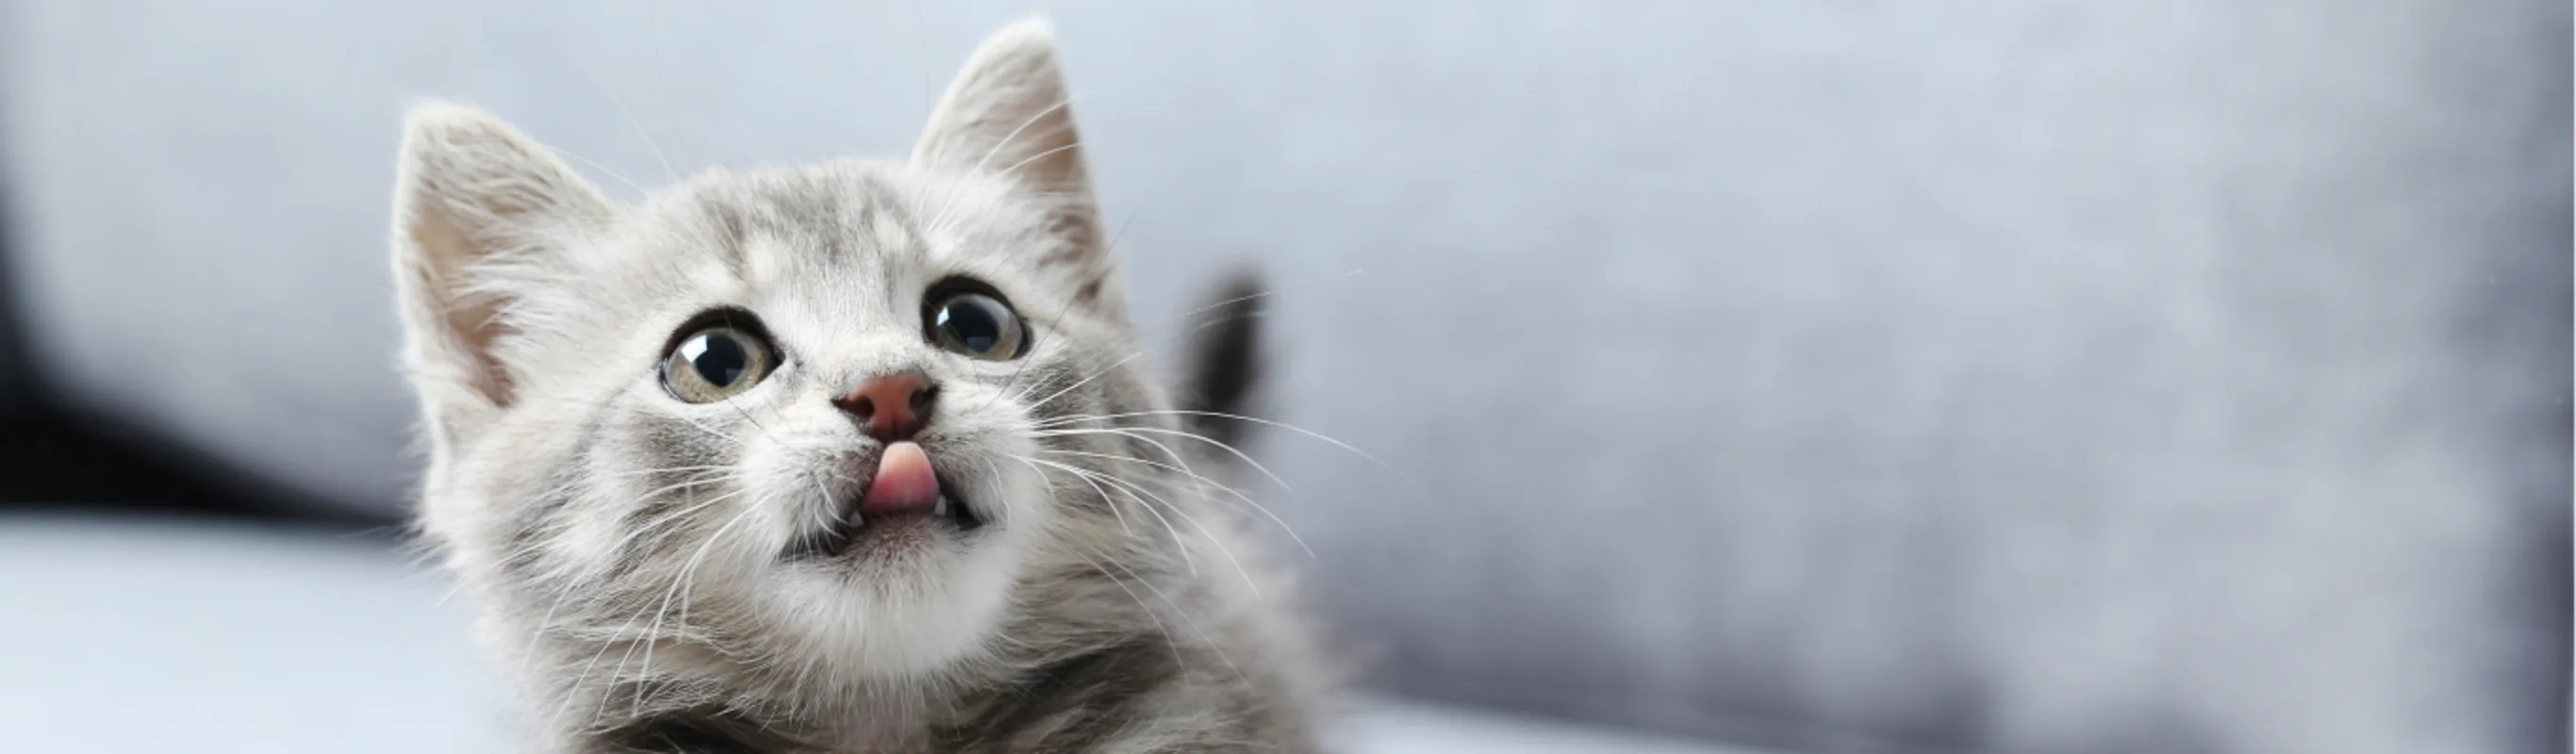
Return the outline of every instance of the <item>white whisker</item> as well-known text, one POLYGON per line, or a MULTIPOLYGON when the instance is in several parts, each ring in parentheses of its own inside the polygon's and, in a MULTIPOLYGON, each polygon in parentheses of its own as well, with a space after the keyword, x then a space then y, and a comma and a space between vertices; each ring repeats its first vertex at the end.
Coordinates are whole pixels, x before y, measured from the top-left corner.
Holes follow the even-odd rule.
POLYGON ((1043 407, 1054 400, 1107 374, 1119 367, 1142 356, 1143 352, 1139 351, 1098 370, 1091 375, 1036 402, 1027 404, 1026 410, 1033 411, 1043 407))
MULTIPOLYGON (((1123 532, 1131 537, 1135 536, 1133 530, 1129 528, 1114 495, 1091 476, 1076 467, 1013 455, 1012 460, 1019 461, 1038 471, 1044 477, 1046 470, 1038 465, 1043 464, 1073 473, 1075 478, 1088 484, 1100 494, 1104 505, 1109 508, 1120 523, 1123 532)), ((1175 526, 1150 506, 1145 506, 1148 513, 1152 514, 1165 525, 1176 547, 1181 549, 1185 564, 1189 565, 1194 577, 1196 573, 1194 561, 1187 557, 1188 545, 1175 526)))
POLYGON ((1095 435, 1123 436, 1155 444, 1177 461, 1181 460, 1181 455, 1159 442, 1143 437, 1140 433, 1167 435, 1197 440, 1225 451, 1265 476, 1284 490, 1294 490, 1283 479, 1246 453, 1230 445, 1203 435, 1186 431, 1151 427, 1128 426, 1116 428, 1062 428, 1043 430, 1033 433, 1040 437, 1095 435))
POLYGON ((1061 418, 1037 423, 1041 428, 1079 421, 1101 420, 1159 415, 1195 416, 1227 419, 1273 427, 1296 433, 1324 442, 1368 460, 1388 470, 1401 474, 1400 470, 1370 454, 1340 440, 1297 426, 1272 420, 1221 412, 1179 409, 1168 409, 1061 418))
MULTIPOLYGON (((642 659, 641 672, 652 673, 651 661, 663 619, 672 606, 674 594, 678 594, 682 603, 679 624, 685 629, 687 608, 687 585, 691 584, 697 568, 727 532, 761 508, 759 504, 747 505, 711 534, 685 564, 666 590, 643 642, 644 652, 642 659)), ((647 684, 638 683, 634 703, 640 707, 647 684)), ((618 672, 612 672, 612 678, 623 670, 625 660, 621 658, 618 672)))
MULTIPOLYGON (((1097 479, 1128 491, 1132 498, 1139 495, 1160 503, 1172 513, 1199 530, 1207 541, 1219 550, 1240 574, 1246 585, 1257 597, 1261 594, 1258 584, 1220 536, 1169 500, 1125 479, 1065 464, 1039 459, 1025 459, 1037 463, 1059 467, 1075 474, 1097 479)), ((1154 506, 1140 498, 1138 502, 1150 512, 1154 510, 1154 506)))
POLYGON ((1262 514, 1276 524, 1311 558, 1316 557, 1315 553, 1286 522, 1269 509, 1242 491, 1215 481, 1188 468, 1129 456, 1047 448, 1042 448, 1042 452, 1138 463, 1159 469, 1184 474, 1201 486, 1213 487, 1244 503, 1262 514))
MULTIPOLYGON (((1119 569, 1173 608, 1174 615, 1184 622, 1209 650, 1215 653, 1224 664, 1235 673, 1240 681, 1249 684, 1249 676, 1223 651, 1222 644, 1213 639, 1179 603, 1152 583, 1150 579, 1145 579, 1114 558, 1108 558, 1107 562, 1119 569)), ((1158 627, 1162 624, 1158 617, 1155 621, 1158 627)))

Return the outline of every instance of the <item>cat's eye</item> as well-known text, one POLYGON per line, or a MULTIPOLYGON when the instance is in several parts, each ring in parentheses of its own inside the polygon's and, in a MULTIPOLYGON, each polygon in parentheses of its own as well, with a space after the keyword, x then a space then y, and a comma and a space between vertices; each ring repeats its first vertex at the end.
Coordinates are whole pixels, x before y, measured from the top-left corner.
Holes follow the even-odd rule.
POLYGON ((731 321, 735 317, 720 317, 716 321, 696 323, 684 328, 663 360, 661 372, 663 386, 674 397, 690 403, 711 403, 732 397, 759 383, 775 365, 775 355, 766 337, 755 327, 741 326, 731 321))
POLYGON ((1007 360, 1023 355, 1028 339, 1027 329, 1013 309, 996 294, 978 285, 953 282, 934 288, 924 312, 924 325, 932 342, 948 350, 980 359, 1007 360))

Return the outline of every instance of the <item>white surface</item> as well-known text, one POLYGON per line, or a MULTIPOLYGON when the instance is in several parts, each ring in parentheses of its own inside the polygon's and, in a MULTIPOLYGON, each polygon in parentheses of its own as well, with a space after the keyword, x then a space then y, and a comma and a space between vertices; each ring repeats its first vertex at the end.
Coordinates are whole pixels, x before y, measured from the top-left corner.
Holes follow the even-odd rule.
MULTIPOLYGON (((440 580, 406 564, 386 540, 172 520, 121 521, 0 514, 0 657, 0 730, 12 731, 1 749, 12 754, 118 754, 126 752, 409 754, 514 752, 499 686, 470 650, 464 606, 447 602, 440 580)), ((1750 754, 1440 707, 1372 702, 1360 706, 1340 736, 1348 754, 1602 752, 1606 754, 1750 754)))
POLYGON ((1600 752, 1606 754, 1765 754, 1758 750, 1638 735, 1614 730, 1569 725, 1451 706, 1387 700, 1372 700, 1350 712, 1340 738, 1341 754, 1567 754, 1577 752, 1600 752))
POLYGON ((0 644, 0 730, 12 731, 6 751, 45 754, 144 752, 503 752, 500 693, 471 652, 462 607, 440 604, 444 587, 403 563, 384 541, 157 521, 146 524, 0 516, 0 644))

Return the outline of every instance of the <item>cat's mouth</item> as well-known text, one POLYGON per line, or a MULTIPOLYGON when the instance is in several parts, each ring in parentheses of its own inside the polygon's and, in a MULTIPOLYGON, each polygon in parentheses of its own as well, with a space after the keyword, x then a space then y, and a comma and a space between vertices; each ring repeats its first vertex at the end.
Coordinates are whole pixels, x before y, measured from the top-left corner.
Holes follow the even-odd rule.
POLYGON ((835 502, 836 517, 828 526, 800 538, 790 546, 790 557, 836 558, 851 553, 863 542, 881 541, 886 544, 896 544, 905 537, 932 534, 937 528, 961 532, 980 528, 984 523, 956 484, 930 466, 926 452, 912 442, 898 442, 887 447, 864 491, 835 502))

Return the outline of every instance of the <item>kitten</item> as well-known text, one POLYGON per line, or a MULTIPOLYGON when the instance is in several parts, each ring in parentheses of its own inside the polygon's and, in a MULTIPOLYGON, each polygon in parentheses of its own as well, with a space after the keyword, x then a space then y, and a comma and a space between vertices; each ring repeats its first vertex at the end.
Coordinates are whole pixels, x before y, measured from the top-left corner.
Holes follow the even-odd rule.
POLYGON ((573 752, 1312 751, 1320 686, 1305 644, 1232 527, 1249 501, 1211 478, 1226 457, 1201 418, 1232 411, 1250 374, 1250 325, 1235 317, 1202 347, 1194 386, 1204 412, 1179 409, 1144 369, 1089 182, 1047 25, 1031 18, 987 39, 945 95, 907 163, 854 162, 702 175, 630 207, 615 207, 542 148, 488 116, 456 105, 426 104, 411 112, 401 153, 394 244, 409 373, 425 410, 429 459, 418 526, 481 608, 487 644, 522 676, 548 750, 573 752))

